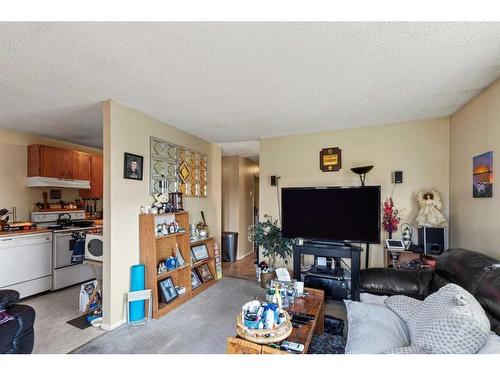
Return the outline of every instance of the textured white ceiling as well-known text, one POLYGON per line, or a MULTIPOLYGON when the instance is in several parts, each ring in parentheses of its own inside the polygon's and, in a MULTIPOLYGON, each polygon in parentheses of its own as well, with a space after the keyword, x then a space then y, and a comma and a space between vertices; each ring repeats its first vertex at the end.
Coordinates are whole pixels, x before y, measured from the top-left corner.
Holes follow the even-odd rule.
POLYGON ((274 136, 446 116, 451 114, 500 75, 500 23, 0 23, 0 126, 98 147, 102 146, 100 101, 110 98, 217 144, 229 142, 234 153, 234 142, 247 142, 274 136))
POLYGON ((259 141, 243 141, 239 142, 231 142, 219 143, 222 149, 222 156, 226 156, 239 155, 248 158, 256 163, 260 162, 259 161, 259 141))

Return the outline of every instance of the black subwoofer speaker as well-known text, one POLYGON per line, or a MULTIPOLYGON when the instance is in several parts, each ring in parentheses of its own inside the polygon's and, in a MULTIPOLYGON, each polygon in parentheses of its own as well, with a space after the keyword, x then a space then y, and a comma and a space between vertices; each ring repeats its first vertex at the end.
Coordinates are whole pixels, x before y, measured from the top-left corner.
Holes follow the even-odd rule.
POLYGON ((325 293, 325 297, 340 300, 346 299, 348 296, 348 283, 346 280, 333 278, 327 275, 313 274, 306 274, 304 281, 304 286, 306 287, 323 290, 325 293))
POLYGON ((439 255, 443 253, 446 249, 447 245, 446 235, 446 228, 438 227, 422 227, 418 229, 418 240, 419 246, 424 254, 431 255, 439 255))

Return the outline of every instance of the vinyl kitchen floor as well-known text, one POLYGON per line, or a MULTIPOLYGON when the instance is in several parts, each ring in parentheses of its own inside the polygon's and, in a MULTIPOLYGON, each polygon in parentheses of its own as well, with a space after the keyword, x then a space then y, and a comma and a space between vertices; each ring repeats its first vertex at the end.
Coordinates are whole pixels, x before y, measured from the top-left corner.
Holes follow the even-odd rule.
POLYGON ((64 354, 69 352, 106 332, 98 328, 91 327, 81 330, 66 322, 81 315, 79 311, 79 297, 80 285, 72 287, 27 299, 21 302, 34 308, 36 313, 35 326, 35 341, 33 354, 64 354))

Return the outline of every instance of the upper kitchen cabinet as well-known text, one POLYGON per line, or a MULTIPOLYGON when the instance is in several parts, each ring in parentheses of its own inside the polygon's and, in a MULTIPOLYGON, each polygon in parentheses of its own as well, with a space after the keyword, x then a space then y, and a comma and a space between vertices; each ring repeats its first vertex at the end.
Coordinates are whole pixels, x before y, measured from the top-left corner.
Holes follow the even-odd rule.
POLYGON ((81 152, 42 145, 30 145, 28 148, 28 177, 47 177, 63 179, 86 180, 90 180, 91 174, 91 155, 81 152))
POLYGON ((103 157, 99 155, 91 155, 90 164, 90 189, 80 189, 79 193, 80 197, 87 198, 103 198, 103 157))

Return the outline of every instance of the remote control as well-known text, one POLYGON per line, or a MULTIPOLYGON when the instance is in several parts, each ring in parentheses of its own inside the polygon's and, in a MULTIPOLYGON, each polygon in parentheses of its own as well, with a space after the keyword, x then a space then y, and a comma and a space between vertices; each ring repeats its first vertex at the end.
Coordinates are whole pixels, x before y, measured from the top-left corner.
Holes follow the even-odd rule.
POLYGON ((306 313, 292 312, 292 316, 293 315, 300 317, 307 318, 309 320, 313 320, 315 318, 314 315, 308 314, 306 313))
POLYGON ((292 321, 295 321, 302 324, 306 324, 309 323, 310 319, 294 315, 292 315, 291 318, 292 321))
POLYGON ((283 341, 283 344, 282 342, 281 347, 285 350, 289 350, 294 352, 301 353, 304 351, 304 345, 302 344, 297 343, 288 341, 283 341))

